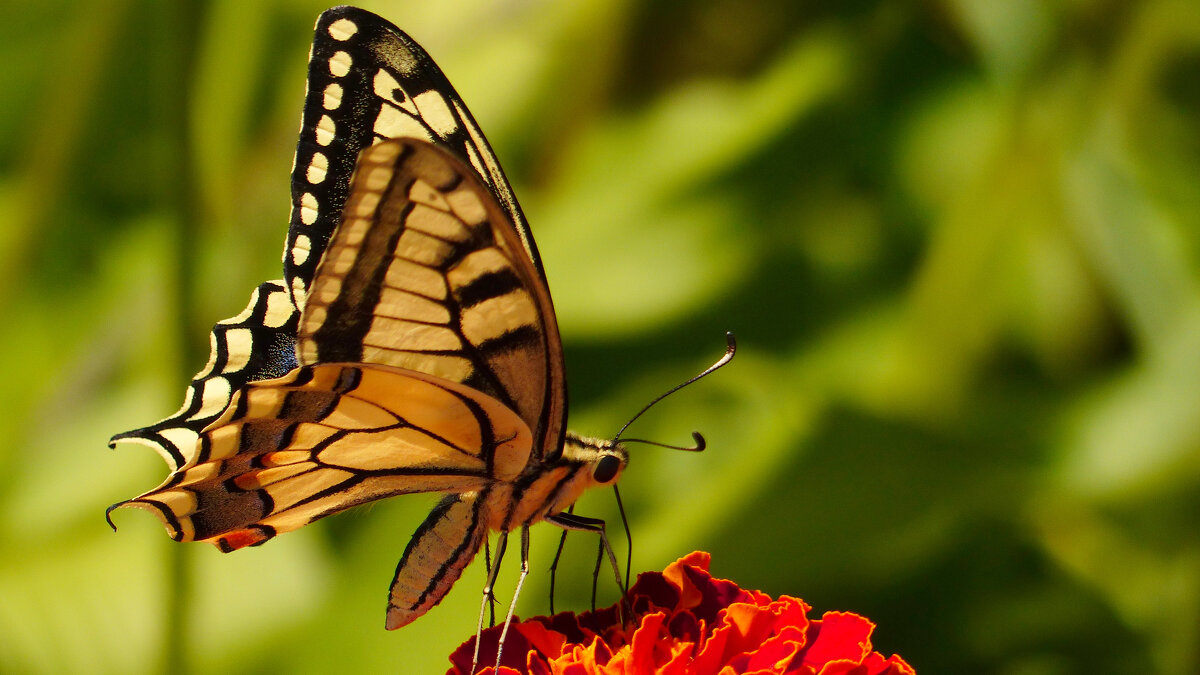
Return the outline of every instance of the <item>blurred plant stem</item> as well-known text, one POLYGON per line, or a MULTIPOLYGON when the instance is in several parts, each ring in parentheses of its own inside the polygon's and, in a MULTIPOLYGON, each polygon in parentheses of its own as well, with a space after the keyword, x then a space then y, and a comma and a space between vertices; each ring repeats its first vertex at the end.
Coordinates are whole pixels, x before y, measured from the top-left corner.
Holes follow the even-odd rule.
MULTIPOLYGON (((194 76, 200 28, 207 10, 207 3, 199 0, 151 5, 156 14, 152 39, 160 41, 151 52, 162 57, 154 61, 154 88, 159 94, 152 99, 164 138, 161 153, 155 160, 157 180, 156 190, 162 211, 175 225, 173 280, 178 381, 188 382, 206 355, 196 348, 194 337, 208 331, 196 318, 195 256, 198 244, 198 222, 199 204, 192 130, 191 82, 194 76)), ((179 674, 189 671, 185 650, 189 631, 190 603, 193 580, 185 547, 169 546, 167 561, 168 572, 163 612, 165 617, 163 673, 179 674)))

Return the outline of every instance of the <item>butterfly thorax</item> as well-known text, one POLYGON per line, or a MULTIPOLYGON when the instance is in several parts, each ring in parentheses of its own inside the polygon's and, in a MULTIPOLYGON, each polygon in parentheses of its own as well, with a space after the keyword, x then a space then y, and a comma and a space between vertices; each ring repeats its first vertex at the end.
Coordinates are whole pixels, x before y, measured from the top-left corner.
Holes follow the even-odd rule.
POLYGON ((529 524, 566 510, 589 488, 614 484, 627 464, 629 455, 623 445, 608 440, 584 437, 569 431, 565 437, 562 453, 557 459, 541 463, 531 463, 512 485, 512 507, 500 523, 495 523, 495 529, 510 530, 522 524, 529 524))

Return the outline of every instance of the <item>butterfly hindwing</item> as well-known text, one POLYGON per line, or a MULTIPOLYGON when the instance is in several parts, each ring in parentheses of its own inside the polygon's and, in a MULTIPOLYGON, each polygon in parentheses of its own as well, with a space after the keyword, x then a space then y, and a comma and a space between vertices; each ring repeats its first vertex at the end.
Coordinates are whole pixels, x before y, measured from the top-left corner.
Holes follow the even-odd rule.
POLYGON ((384 497, 415 492, 461 492, 481 489, 494 479, 513 480, 527 463, 533 439, 527 425, 504 405, 471 388, 397 368, 359 364, 322 364, 300 367, 284 377, 249 384, 236 394, 228 410, 201 435, 197 455, 157 489, 124 503, 157 512, 176 541, 211 541, 226 551, 261 543, 278 533, 293 530, 323 516, 384 497))
POLYGON ((301 364, 340 361, 381 364, 409 369, 473 387, 510 407, 528 423, 540 442, 533 450, 537 458, 558 446, 564 415, 562 355, 553 310, 546 285, 526 254, 509 220, 469 167, 439 146, 411 139, 380 143, 363 151, 343 219, 325 253, 302 318, 297 348, 301 364))
POLYGON ((225 410, 234 392, 248 382, 281 376, 296 366, 295 339, 299 316, 282 281, 269 281, 260 285, 253 293, 246 309, 236 316, 217 323, 210 334, 211 355, 208 363, 193 379, 188 388, 184 404, 177 413, 152 425, 115 435, 110 442, 110 446, 122 441, 140 443, 152 447, 165 459, 172 470, 180 469, 194 454, 199 433, 225 410))

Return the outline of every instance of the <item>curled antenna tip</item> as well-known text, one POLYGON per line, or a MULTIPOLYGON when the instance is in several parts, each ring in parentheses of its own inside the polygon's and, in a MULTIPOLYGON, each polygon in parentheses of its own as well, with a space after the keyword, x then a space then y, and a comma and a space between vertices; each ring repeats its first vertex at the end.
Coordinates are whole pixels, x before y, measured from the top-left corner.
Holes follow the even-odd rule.
POLYGON ((116 533, 117 528, 111 518, 111 512, 127 503, 128 502, 119 502, 106 508, 105 513, 105 519, 112 531, 116 533))
POLYGON ((674 445, 643 439, 630 438, 622 439, 621 442, 625 444, 632 443, 640 443, 670 449, 691 452, 702 452, 706 447, 706 442, 703 436, 697 431, 693 431, 692 435, 695 445, 691 447, 674 445))
POLYGON ((733 358, 737 347, 735 335, 731 330, 726 332, 727 347, 726 354, 713 368, 714 369, 723 365, 733 358))

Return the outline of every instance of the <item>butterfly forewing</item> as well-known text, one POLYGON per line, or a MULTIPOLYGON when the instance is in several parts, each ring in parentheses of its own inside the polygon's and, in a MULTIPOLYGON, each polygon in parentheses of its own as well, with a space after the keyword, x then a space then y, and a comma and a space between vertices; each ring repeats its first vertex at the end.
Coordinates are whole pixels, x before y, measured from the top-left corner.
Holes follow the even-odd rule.
POLYGON ((307 92, 292 178, 293 208, 284 259, 285 274, 298 306, 303 307, 309 286, 328 239, 337 226, 349 191, 349 179, 360 151, 374 143, 395 138, 416 138, 438 143, 470 164, 514 227, 535 268, 541 273, 541 264, 524 216, 488 143, 458 94, 427 53, 401 30, 376 15, 354 7, 336 7, 323 13, 317 22, 309 66, 307 92))
POLYGON ((480 489, 494 479, 512 480, 526 465, 533 439, 527 425, 505 406, 474 389, 400 369, 359 364, 323 364, 301 367, 285 377, 252 383, 238 393, 228 410, 202 434, 197 456, 158 488, 127 503, 158 512, 177 541, 212 541, 225 551, 260 543, 280 532, 296 529, 318 518, 374 499, 414 492, 460 492, 480 489))
POLYGON ((301 363, 340 361, 381 364, 413 370, 475 388, 513 408, 535 431, 537 457, 544 455, 546 441, 556 443, 562 431, 562 365, 555 319, 544 281, 532 265, 504 212, 468 166, 433 144, 407 139, 379 144, 362 151, 345 214, 319 268, 301 323, 298 347, 301 363))

